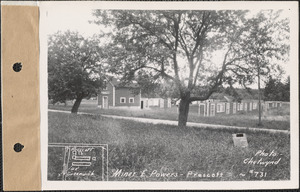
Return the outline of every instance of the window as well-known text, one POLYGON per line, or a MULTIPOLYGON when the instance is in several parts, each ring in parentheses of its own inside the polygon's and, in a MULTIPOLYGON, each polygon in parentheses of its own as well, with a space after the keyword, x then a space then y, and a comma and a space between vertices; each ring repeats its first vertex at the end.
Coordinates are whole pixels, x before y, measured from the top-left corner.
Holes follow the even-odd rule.
POLYGON ((103 82, 103 90, 107 90, 107 81, 105 79, 103 82))
POLYGON ((257 109, 257 103, 253 103, 253 108, 254 110, 257 109))
POLYGON ((126 103, 126 98, 124 97, 120 97, 120 103, 126 103))
POLYGON ((243 108, 243 103, 240 103, 240 109, 242 112, 243 108))
POLYGON ((215 104, 211 104, 210 109, 210 116, 215 116, 215 104))
POLYGON ((134 103, 134 98, 132 97, 129 98, 129 103, 134 103))
POLYGON ((221 112, 225 112, 225 103, 218 103, 217 106, 217 113, 221 112))

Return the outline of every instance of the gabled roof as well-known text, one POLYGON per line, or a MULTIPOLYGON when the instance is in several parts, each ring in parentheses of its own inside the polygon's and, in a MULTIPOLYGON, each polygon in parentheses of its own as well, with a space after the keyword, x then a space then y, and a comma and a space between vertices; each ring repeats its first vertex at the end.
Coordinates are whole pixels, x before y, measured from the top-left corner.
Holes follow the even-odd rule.
POLYGON ((226 102, 230 102, 234 100, 235 99, 231 96, 224 93, 214 93, 208 98, 211 99, 218 100, 226 102))
MULTIPOLYGON (((213 93, 209 98, 209 99, 213 99, 216 100, 229 102, 234 101, 242 100, 246 101, 246 100, 250 101, 254 100, 258 100, 258 90, 256 89, 247 90, 245 89, 235 89, 236 93, 236 97, 231 95, 231 94, 226 93, 226 91, 218 92, 213 93)), ((263 93, 262 94, 263 96, 263 93)))

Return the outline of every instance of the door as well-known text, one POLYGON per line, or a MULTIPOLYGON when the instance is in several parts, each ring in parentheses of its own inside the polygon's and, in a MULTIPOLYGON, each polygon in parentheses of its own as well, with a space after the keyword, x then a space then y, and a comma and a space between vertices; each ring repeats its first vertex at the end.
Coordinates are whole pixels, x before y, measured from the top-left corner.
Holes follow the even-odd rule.
POLYGON ((226 114, 230 114, 230 103, 226 103, 226 114))
POLYGON ((215 116, 215 104, 211 104, 210 109, 210 116, 215 116))
POLYGON ((203 104, 199 104, 199 110, 198 114, 201 116, 205 116, 205 105, 203 104))
POLYGON ((103 103, 103 107, 104 109, 108 109, 108 97, 107 96, 103 96, 102 99, 103 103))
POLYGON ((164 108, 164 99, 159 99, 159 102, 160 108, 164 108))
POLYGON ((233 114, 237 113, 236 112, 236 107, 237 107, 235 102, 234 104, 233 102, 233 114))

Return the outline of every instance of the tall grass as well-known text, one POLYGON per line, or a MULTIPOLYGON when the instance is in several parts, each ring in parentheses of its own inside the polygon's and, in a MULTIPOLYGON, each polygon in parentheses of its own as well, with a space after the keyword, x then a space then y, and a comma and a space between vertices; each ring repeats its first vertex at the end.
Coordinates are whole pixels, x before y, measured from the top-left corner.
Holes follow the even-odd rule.
MULTIPOLYGON (((108 144, 108 170, 109 180, 124 180, 137 181, 141 180, 150 181, 166 181, 170 180, 179 181, 210 180, 284 180, 289 179, 289 156, 290 152, 289 147, 289 135, 279 134, 256 133, 246 132, 249 145, 248 149, 244 149, 238 148, 233 146, 232 134, 236 131, 224 130, 216 130, 189 128, 179 128, 175 126, 146 124, 127 120, 118 120, 96 116, 67 114, 49 112, 49 143, 89 143, 108 144), (265 167, 260 165, 247 165, 242 162, 249 157, 260 158, 254 155, 260 150, 264 150, 269 153, 273 150, 280 155, 276 157, 263 157, 264 161, 281 158, 280 164, 265 167), (197 172, 201 174, 223 172, 224 176, 219 178, 191 177, 187 177, 189 171, 197 172), (177 177, 158 177, 154 176, 148 177, 140 177, 140 173, 147 169, 148 176, 155 170, 159 173, 178 173, 177 177), (132 177, 113 177, 113 173, 120 169, 130 172, 137 172, 139 175, 132 177), (268 173, 265 178, 259 178, 249 173, 251 170, 268 173), (241 173, 246 176, 240 176, 241 173)), ((50 153, 49 158, 49 167, 48 180, 56 180, 61 172, 62 166, 61 161, 54 158, 55 154, 51 153, 51 149, 49 148, 50 153)))

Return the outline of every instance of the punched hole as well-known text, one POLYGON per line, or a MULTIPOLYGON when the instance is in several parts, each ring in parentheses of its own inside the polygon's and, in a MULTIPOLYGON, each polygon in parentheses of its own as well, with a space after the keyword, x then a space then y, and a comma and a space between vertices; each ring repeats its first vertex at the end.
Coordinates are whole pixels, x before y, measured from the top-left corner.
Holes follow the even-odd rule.
POLYGON ((21 71, 22 67, 22 64, 19 62, 18 62, 13 65, 13 69, 16 73, 17 72, 21 71))
POLYGON ((17 142, 14 146, 14 151, 17 152, 21 152, 24 147, 22 144, 18 143, 17 142))

